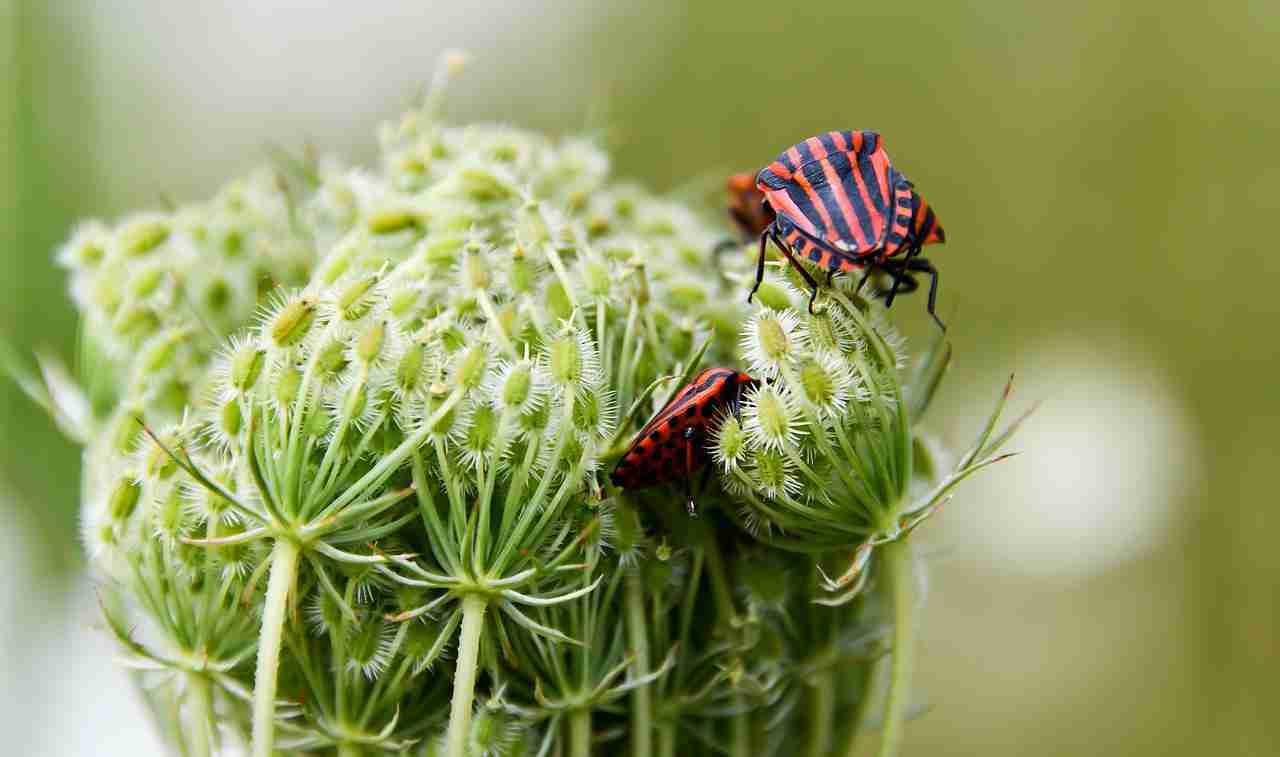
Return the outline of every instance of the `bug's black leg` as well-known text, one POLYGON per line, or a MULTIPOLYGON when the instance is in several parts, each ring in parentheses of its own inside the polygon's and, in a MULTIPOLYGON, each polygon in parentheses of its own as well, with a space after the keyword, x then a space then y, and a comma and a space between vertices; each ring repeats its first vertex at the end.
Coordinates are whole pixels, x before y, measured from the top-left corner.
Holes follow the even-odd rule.
POLYGON ((836 270, 828 270, 827 275, 826 282, 826 286, 830 287, 832 284, 836 270))
POLYGON ((894 284, 886 299, 885 305, 886 309, 891 306, 897 293, 904 284, 906 288, 901 291, 908 294, 918 288, 918 284, 908 271, 917 270, 914 266, 914 262, 921 250, 919 246, 910 248, 905 257, 895 264, 896 270, 888 269, 894 277, 894 284))
POLYGON ((885 308, 891 307, 894 300, 895 295, 899 293, 906 294, 913 292, 918 289, 919 285, 915 278, 905 271, 905 269, 891 270, 887 269, 894 278, 894 285, 888 294, 885 301, 885 308))
POLYGON ((892 269, 886 268, 890 273, 893 279, 893 285, 886 297, 885 302, 885 307, 890 309, 903 281, 907 274, 892 269))
POLYGON ((930 278, 930 284, 927 303, 927 311, 944 333, 946 332, 946 327, 935 312, 936 301, 939 279, 939 273, 935 266, 928 260, 924 258, 918 258, 912 261, 912 270, 928 274, 930 278))
POLYGON ((687 427, 682 435, 685 441, 685 473, 683 480, 686 497, 686 507, 689 517, 694 518, 698 517, 693 495, 692 484, 694 440, 694 431, 693 427, 687 427))
POLYGON ((792 251, 780 238, 775 232, 769 231, 770 237, 783 253, 792 267, 798 271, 810 289, 811 295, 809 302, 809 310, 810 314, 814 314, 813 305, 817 297, 818 289, 818 284, 811 274, 796 260, 792 251))
POLYGON ((760 241, 756 277, 754 286, 749 294, 747 302, 750 304, 754 295, 762 283, 764 274, 764 268, 767 242, 770 237, 769 229, 760 235, 760 241))
POLYGON ((865 273, 861 278, 857 287, 854 293, 860 293, 862 289, 874 271, 874 265, 868 264, 865 268, 865 273))

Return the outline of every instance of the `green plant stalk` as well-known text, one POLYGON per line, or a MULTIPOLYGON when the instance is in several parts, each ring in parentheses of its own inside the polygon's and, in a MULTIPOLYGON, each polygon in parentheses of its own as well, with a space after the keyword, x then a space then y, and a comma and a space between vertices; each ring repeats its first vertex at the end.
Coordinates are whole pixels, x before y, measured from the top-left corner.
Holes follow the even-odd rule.
POLYGON ((815 676, 811 684, 809 715, 811 719, 808 736, 808 757, 824 757, 830 753, 832 737, 832 728, 835 705, 835 690, 834 673, 826 671, 815 676))
POLYGON ((187 682, 191 697, 190 703, 192 739, 192 754, 196 757, 208 757, 216 752, 214 741, 216 724, 210 680, 205 675, 191 673, 187 675, 187 682))
MULTIPOLYGON (((650 669, 650 656, 648 636, 645 624, 643 588, 639 574, 633 571, 626 578, 625 598, 629 641, 634 655, 634 667, 637 677, 646 674, 650 669)), ((651 686, 641 686, 631 692, 632 716, 631 728, 633 757, 650 757, 653 752, 651 686)))
POLYGON ((884 544, 880 549, 886 587, 889 592, 894 620, 891 653, 890 683, 885 708, 884 724, 878 756, 885 757, 896 755, 901 741, 904 721, 910 693, 910 681, 913 669, 914 637, 914 604, 909 545, 904 538, 884 544))
MULTIPOLYGON (((731 631, 733 618, 736 614, 728 577, 715 537, 711 536, 706 541, 705 551, 707 568, 720 618, 721 627, 726 634, 731 631)), ((751 754, 750 743, 750 724, 746 709, 744 696, 736 692, 733 697, 733 714, 731 720, 731 735, 730 756, 735 757, 747 757, 751 754)))
POLYGON ((293 590, 296 578, 299 553, 298 545, 287 539, 281 538, 276 540, 271 557, 271 565, 259 641, 254 690, 252 739, 254 757, 271 757, 274 744, 274 702, 277 690, 278 668, 283 628, 290 594, 293 590))
POLYGON ((338 757, 363 757, 364 752, 358 745, 348 742, 340 742, 337 748, 338 757))
POLYGON ((873 682, 880 679, 878 673, 883 660, 878 660, 873 663, 864 665, 860 697, 851 714, 852 724, 845 751, 846 757, 857 757, 860 735, 866 732, 872 712, 872 703, 875 699, 872 689, 873 682))
POLYGON ((591 757, 591 712, 589 707, 582 707, 572 711, 569 717, 570 735, 570 757, 591 757))
POLYGON ((675 757, 675 738, 676 734, 674 725, 664 723, 659 729, 658 753, 659 757, 675 757))
POLYGON ((471 720, 475 685, 478 669, 478 658, 479 646, 488 599, 476 594, 468 594, 463 598, 461 634, 453 687, 451 710, 447 739, 447 757, 466 757, 466 746, 471 720))

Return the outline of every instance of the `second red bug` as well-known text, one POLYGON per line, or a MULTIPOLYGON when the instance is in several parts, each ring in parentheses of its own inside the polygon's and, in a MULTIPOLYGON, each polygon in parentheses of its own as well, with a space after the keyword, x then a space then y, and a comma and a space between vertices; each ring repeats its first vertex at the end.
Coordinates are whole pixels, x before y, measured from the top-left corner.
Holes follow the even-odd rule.
POLYGON ((707 444, 716 423, 726 413, 737 413, 745 392, 758 384, 747 374, 728 368, 709 368, 700 373, 642 428, 614 469, 610 477, 613 484, 625 489, 638 489, 678 480, 683 481, 690 515, 696 515, 692 494, 692 474, 705 465, 708 459, 707 444))

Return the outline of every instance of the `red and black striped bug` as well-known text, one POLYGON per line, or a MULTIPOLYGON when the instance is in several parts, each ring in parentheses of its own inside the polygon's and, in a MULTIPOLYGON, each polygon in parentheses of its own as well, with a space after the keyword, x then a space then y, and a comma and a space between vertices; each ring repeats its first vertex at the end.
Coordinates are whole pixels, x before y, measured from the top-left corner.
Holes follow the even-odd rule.
POLYGON ((700 373, 688 384, 640 430, 612 472, 610 479, 615 486, 628 489, 640 489, 682 478, 687 498, 686 505, 690 516, 697 516, 692 493, 692 474, 707 463, 707 443, 716 423, 726 412, 737 413, 745 391, 758 383, 747 374, 728 368, 708 368, 700 373))
POLYGON ((938 272, 933 263, 919 256, 923 245, 946 240, 933 212, 908 179, 892 166, 879 135, 871 131, 830 131, 791 146, 757 174, 756 186, 776 216, 761 233, 756 282, 748 301, 762 282, 766 243, 771 239, 811 288, 810 311, 817 296, 817 281, 797 262, 797 257, 810 261, 831 274, 865 269, 863 280, 875 270, 885 271, 894 281, 885 303, 890 306, 899 291, 910 292, 919 287, 912 273, 925 273, 931 277, 927 312, 945 329, 935 312, 938 272))

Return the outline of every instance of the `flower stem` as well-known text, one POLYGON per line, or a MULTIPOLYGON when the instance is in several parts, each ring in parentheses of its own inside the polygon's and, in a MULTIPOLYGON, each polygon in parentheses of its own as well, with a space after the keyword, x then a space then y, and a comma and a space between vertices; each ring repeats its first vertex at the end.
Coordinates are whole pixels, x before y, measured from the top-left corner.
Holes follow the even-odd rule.
POLYGON ((191 708, 192 754, 196 757, 208 757, 216 752, 214 741, 216 724, 210 680, 206 676, 199 674, 187 674, 187 682, 191 696, 190 704, 191 708))
POLYGON ((884 544, 880 550, 894 621, 891 653, 892 657, 889 688, 885 708, 884 724, 878 757, 891 757, 897 753, 900 744, 909 695, 913 663, 914 627, 914 604, 910 554, 910 548, 904 538, 884 544))
MULTIPOLYGON (((732 633, 733 621, 736 615, 728 575, 714 535, 706 538, 704 550, 707 568, 720 618, 721 630, 726 636, 732 633)), ((751 754, 750 733, 750 725, 746 710, 745 697, 740 693, 734 693, 732 706, 734 713, 731 718, 731 734, 730 753, 731 757, 746 757, 751 754)))
POLYGON ((835 698, 834 674, 828 670, 815 676, 812 683, 809 712, 810 718, 808 752, 809 757, 824 757, 829 754, 831 746, 835 698))
POLYGON ((364 753, 358 744, 347 742, 338 743, 337 752, 338 757, 362 757, 364 753))
POLYGON ((488 603, 487 597, 469 593, 462 599, 462 619, 461 634, 453 687, 451 711, 447 740, 447 757, 465 757, 467 738, 470 728, 475 685, 478 669, 478 654, 484 616, 488 603))
POLYGON ((583 707, 572 711, 569 717, 570 733, 570 757, 591 757, 591 712, 589 708, 583 707))
POLYGON ((859 698, 850 717, 851 726, 845 750, 846 757, 857 757, 860 735, 866 732, 871 715, 873 702, 875 698, 872 689, 875 681, 879 680, 879 672, 882 661, 871 662, 863 665, 859 698))
POLYGON ((665 723, 659 727, 659 736, 658 753, 659 757, 675 757, 675 726, 670 724, 665 723))
POLYGON ((299 550, 294 542, 282 538, 277 539, 270 559, 271 565, 259 641, 254 693, 252 740, 254 757, 270 757, 273 751, 274 703, 277 687, 277 676, 283 629, 289 598, 295 583, 299 550))
MULTIPOLYGON (((637 677, 645 675, 650 669, 648 634, 645 623, 643 587, 638 572, 632 571, 626 578, 625 596, 629 642, 635 656, 634 669, 637 677)), ((653 754, 652 725, 652 703, 650 686, 641 686, 631 692, 632 720, 632 757, 649 757, 653 754)))

